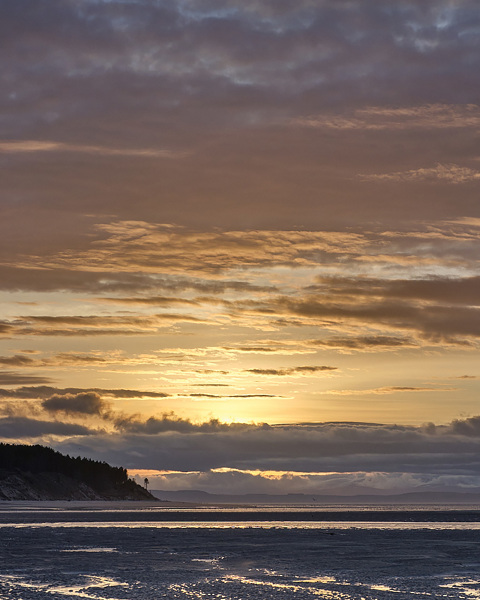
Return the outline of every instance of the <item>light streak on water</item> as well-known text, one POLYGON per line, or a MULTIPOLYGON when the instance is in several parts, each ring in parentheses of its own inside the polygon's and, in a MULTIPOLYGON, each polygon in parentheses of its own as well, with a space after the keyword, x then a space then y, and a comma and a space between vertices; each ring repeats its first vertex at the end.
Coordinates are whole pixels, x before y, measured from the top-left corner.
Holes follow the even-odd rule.
POLYGON ((393 530, 403 531, 416 530, 480 530, 480 522, 390 522, 360 521, 338 522, 332 521, 322 522, 272 521, 265 522, 259 521, 223 521, 219 522, 211 521, 174 521, 170 522, 142 521, 93 522, 83 521, 62 521, 58 522, 8 523, 0 523, 0 528, 70 528, 97 528, 101 529, 110 528, 141 529, 145 528, 156 529, 285 529, 308 530, 393 530))

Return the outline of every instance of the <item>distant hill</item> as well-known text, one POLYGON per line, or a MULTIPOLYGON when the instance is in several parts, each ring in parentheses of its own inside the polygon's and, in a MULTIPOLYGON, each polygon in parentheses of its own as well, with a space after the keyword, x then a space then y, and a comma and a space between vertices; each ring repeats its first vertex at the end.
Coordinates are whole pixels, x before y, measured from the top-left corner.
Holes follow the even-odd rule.
POLYGON ((149 492, 128 478, 126 469, 119 467, 112 467, 106 463, 83 458, 66 456, 50 448, 39 445, 2 444, 0 446, 0 500, 157 500, 149 492))
POLYGON ((274 495, 266 494, 212 494, 199 490, 188 490, 168 491, 153 489, 152 494, 162 500, 177 502, 189 502, 207 504, 240 504, 317 505, 342 504, 355 505, 370 504, 374 505, 397 504, 446 504, 450 503, 473 504, 480 504, 480 493, 445 492, 437 491, 423 491, 389 495, 383 494, 363 494, 346 496, 340 495, 321 495, 299 494, 274 495))

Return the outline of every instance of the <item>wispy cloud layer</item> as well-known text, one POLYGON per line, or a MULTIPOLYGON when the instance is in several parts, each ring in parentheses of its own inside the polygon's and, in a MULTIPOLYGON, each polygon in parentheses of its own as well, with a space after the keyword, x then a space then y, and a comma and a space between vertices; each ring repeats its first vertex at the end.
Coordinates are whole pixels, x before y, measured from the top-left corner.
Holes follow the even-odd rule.
POLYGON ((477 104, 457 105, 430 104, 421 106, 405 107, 391 107, 373 106, 357 109, 350 116, 322 115, 312 117, 297 119, 294 124, 310 127, 328 128, 343 130, 408 130, 423 129, 428 131, 438 129, 460 129, 480 126, 480 108, 477 104))
POLYGON ((20 153, 43 152, 71 152, 88 154, 93 156, 97 155, 104 156, 118 156, 166 158, 180 158, 186 155, 186 152, 176 152, 172 150, 167 150, 148 148, 112 148, 100 146, 76 145, 59 142, 48 141, 24 140, 0 141, 0 153, 15 154, 20 153))
POLYGON ((452 184, 460 184, 480 180, 480 171, 467 167, 463 167, 453 164, 447 165, 437 164, 436 166, 427 168, 421 168, 400 172, 378 174, 362 175, 361 177, 366 180, 387 181, 409 181, 416 182, 440 180, 452 184))

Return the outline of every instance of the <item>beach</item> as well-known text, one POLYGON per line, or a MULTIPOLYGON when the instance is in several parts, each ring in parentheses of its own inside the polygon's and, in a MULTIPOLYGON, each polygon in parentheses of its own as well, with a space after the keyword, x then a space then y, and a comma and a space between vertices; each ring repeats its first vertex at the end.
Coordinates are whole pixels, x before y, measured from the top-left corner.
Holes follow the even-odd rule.
POLYGON ((0 508, 0 599, 40 600, 56 598, 125 599, 190 599, 247 600, 261 598, 281 599, 285 598, 343 600, 373 600, 419 598, 471 599, 480 597, 480 544, 479 511, 458 509, 399 511, 399 520, 381 521, 378 510, 368 509, 363 521, 347 519, 351 511, 337 511, 333 515, 345 512, 345 520, 328 520, 328 511, 316 509, 317 520, 298 518, 299 514, 311 515, 313 508, 277 512, 277 520, 252 519, 252 515, 262 514, 256 509, 219 509, 215 520, 215 508, 198 509, 198 520, 191 520, 194 507, 154 507, 96 503, 91 507, 69 503, 4 503, 0 508), (182 513, 190 517, 177 520, 182 513), (220 517, 226 512, 230 520, 220 517))

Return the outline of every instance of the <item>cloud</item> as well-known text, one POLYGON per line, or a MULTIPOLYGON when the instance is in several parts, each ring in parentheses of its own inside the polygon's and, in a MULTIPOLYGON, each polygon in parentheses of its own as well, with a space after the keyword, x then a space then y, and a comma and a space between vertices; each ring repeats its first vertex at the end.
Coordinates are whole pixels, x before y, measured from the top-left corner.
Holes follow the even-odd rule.
POLYGON ((337 130, 413 130, 452 129, 476 127, 480 126, 480 107, 476 104, 458 105, 436 104, 398 107, 372 106, 356 109, 351 115, 321 115, 294 119, 293 124, 307 127, 336 129, 337 130))
MULTIPOLYGON (((157 273, 132 273, 112 270, 108 271, 96 270, 91 272, 87 264, 73 270, 70 266, 63 268, 58 265, 53 266, 49 269, 0 265, 0 289, 14 291, 19 290, 45 292, 63 290, 93 294, 119 292, 145 292, 150 290, 172 292, 182 292, 193 290, 204 293, 215 294, 221 294, 231 291, 249 293, 275 291, 275 287, 268 285, 257 285, 250 282, 224 279, 218 280, 201 279, 194 277, 184 277, 177 275, 166 275, 162 276, 157 273)), ((130 303, 129 299, 103 297, 97 299, 102 302, 109 302, 130 303)), ((138 296, 138 304, 149 303, 150 298, 138 296)), ((151 303, 154 304, 160 296, 154 295, 151 303)), ((0 333, 3 327, 0 323, 0 333)))
POLYGON ((273 354, 287 355, 300 354, 306 354, 313 353, 313 350, 307 344, 294 340, 259 340, 256 342, 248 345, 246 344, 239 344, 235 346, 225 346, 221 349, 229 353, 242 354, 264 354, 268 355, 273 354))
MULTIPOLYGON (((7 75, 1 106, 4 151, 1 156, 4 197, 9 206, 8 219, 2 220, 9 253, 37 254, 37 249, 55 248, 59 256, 68 247, 72 256, 84 244, 92 213, 102 222, 113 214, 126 221, 135 218, 150 221, 161 215, 163 221, 208 229, 237 227, 249 231, 270 225, 274 230, 289 226, 345 230, 351 224, 387 221, 392 224, 411 219, 410 208, 423 218, 452 216, 452 205, 445 202, 446 193, 407 197, 371 193, 373 186, 354 177, 373 163, 384 173, 414 169, 423 164, 447 164, 470 159, 479 118, 475 80, 477 65, 472 57, 478 14, 473 0, 453 4, 438 0, 423 6, 404 0, 386 8, 373 0, 340 4, 303 2, 264 9, 252 3, 231 2, 225 7, 180 2, 132 3, 95 3, 82 0, 77 6, 51 1, 39 23, 36 3, 26 0, 21 8, 6 7, 2 21, 3 56, 1 65, 7 75), (28 60, 22 50, 29 47, 36 60, 28 60), (182 160, 165 160, 173 155, 182 160)), ((455 198, 460 215, 473 205, 471 196, 455 198)))
MULTIPOLYGON (((310 232, 280 232, 254 231, 243 237, 237 232, 201 232, 143 222, 109 223, 107 239, 97 240, 101 249, 105 245, 113 250, 114 240, 125 258, 147 250, 146 263, 153 249, 168 247, 171 259, 179 265, 192 264, 191 254, 214 261, 220 243, 220 257, 227 257, 229 247, 239 251, 239 261, 229 268, 254 272, 258 282, 272 281, 276 285, 241 286, 225 298, 156 295, 120 296, 117 301, 141 307, 156 303, 166 308, 170 302, 187 307, 188 315, 181 311, 146 314, 139 308, 129 313, 73 315, 23 315, 5 320, 0 324, 7 336, 90 336, 153 335, 165 328, 178 324, 241 326, 262 331, 286 330, 285 337, 291 334, 293 327, 322 326, 325 338, 315 341, 276 340, 266 344, 264 340, 249 341, 247 337, 233 344, 218 346, 217 354, 225 356, 252 353, 276 354, 309 353, 321 348, 337 348, 342 351, 417 348, 439 344, 474 348, 479 335, 480 312, 476 304, 479 288, 479 276, 461 276, 474 269, 474 246, 478 240, 474 222, 466 229, 457 224, 440 224, 425 231, 414 231, 353 234, 310 232), (432 265, 433 272, 448 270, 446 275, 417 275, 422 256, 432 265), (281 266, 289 269, 288 273, 267 270, 281 266), (316 269, 321 272, 314 285, 310 283, 316 269), (346 271, 350 276, 335 275, 346 271), (376 278, 366 273, 380 273, 376 278), (257 250, 261 257, 255 261, 257 250), (133 245, 135 252, 127 251, 133 245), (274 235, 277 245, 272 246, 274 235), (240 253, 245 247, 246 255, 240 253)), ((46 366, 76 361, 64 353, 64 357, 51 357, 31 365, 46 366)), ((26 363, 24 358, 4 357, 8 360, 26 363)), ((194 351, 181 349, 185 357, 194 351)), ((164 285, 167 278, 162 275, 159 285, 164 285)), ((217 273, 210 273, 211 278, 222 277, 217 273)), ((195 275, 193 285, 201 284, 195 275)), ((151 285, 157 275, 151 273, 151 285)), ((176 286, 176 274, 170 283, 176 286)), ((123 269, 118 263, 113 269, 123 269)), ((133 263, 129 268, 140 268, 133 263)))
POLYGON ((277 311, 304 319, 304 324, 329 321, 333 323, 348 322, 358 325, 365 324, 373 324, 377 327, 384 327, 394 330, 408 330, 427 342, 434 343, 439 342, 469 346, 468 338, 478 338, 480 334, 480 310, 476 307, 467 306, 463 307, 438 304, 427 305, 408 302, 398 299, 365 300, 360 303, 352 304, 348 298, 341 302, 335 302, 330 298, 324 298, 320 295, 308 295, 302 298, 280 297, 274 303, 277 311))
POLYGON ((129 316, 97 315, 83 315, 67 316, 35 315, 21 316, 7 323, 9 335, 44 336, 77 336, 130 335, 151 335, 157 332, 159 328, 169 326, 175 323, 189 322, 194 323, 202 323, 206 321, 194 316, 177 313, 162 313, 148 316, 133 315, 129 316))
POLYGON ((56 413, 61 412, 67 414, 97 415, 100 416, 111 408, 111 403, 104 401, 98 393, 94 392, 81 392, 76 394, 55 394, 42 401, 42 407, 47 411, 51 413, 56 413))
POLYGON ((361 423, 327 423, 273 426, 248 424, 222 424, 215 420, 197 424, 173 415, 166 415, 142 421, 135 417, 118 422, 118 428, 123 427, 123 433, 91 436, 85 442, 78 437, 59 442, 56 447, 68 452, 73 448, 79 448, 89 456, 93 456, 131 468, 141 468, 189 471, 205 471, 222 468, 248 470, 323 473, 327 472, 350 473, 357 471, 371 472, 451 475, 480 476, 478 457, 480 438, 477 425, 478 417, 442 426, 429 425, 418 427, 361 423))
POLYGON ((397 350, 403 348, 416 347, 420 344, 410 337, 400 336, 372 335, 358 336, 353 335, 349 337, 342 337, 336 336, 325 339, 310 340, 309 343, 313 346, 320 347, 333 348, 345 351, 352 351, 356 350, 364 352, 367 351, 390 350, 397 350))
POLYGON ((37 362, 33 359, 27 356, 21 355, 14 355, 9 357, 5 356, 0 356, 0 365, 14 366, 18 367, 22 367, 26 366, 28 367, 33 365, 37 362))
POLYGON ((418 346, 423 343, 448 343, 468 346, 471 339, 480 336, 480 311, 477 305, 480 289, 480 280, 479 276, 467 277, 450 277, 432 276, 428 278, 394 279, 390 278, 319 276, 316 284, 305 288, 304 295, 275 297, 267 301, 249 305, 238 304, 238 310, 266 312, 266 309, 298 318, 297 325, 306 325, 321 321, 325 327, 331 330, 337 329, 337 334, 317 340, 309 340, 308 344, 318 347, 337 347, 349 350, 386 347, 395 348, 418 346), (341 336, 341 322, 344 327, 348 323, 366 327, 375 326, 379 331, 373 334, 341 336), (410 334, 404 335, 401 330, 410 330, 410 334))
MULTIPOLYGON (((272 394, 264 394, 260 393, 248 394, 239 394, 221 395, 202 393, 192 393, 186 395, 189 397, 199 399, 216 399, 220 400, 236 398, 278 398, 282 397, 272 394)), ((178 394, 181 396, 182 394, 178 394)))
POLYGON ((359 176, 364 180, 383 181, 400 181, 423 182, 421 181, 432 182, 439 181, 443 183, 460 184, 480 180, 480 171, 467 167, 454 164, 445 165, 443 164, 438 164, 434 167, 413 169, 408 171, 379 174, 363 174, 359 176))
MULTIPOLYGON (((168 382, 172 406, 193 406, 203 415, 211 406, 189 392, 218 391, 219 409, 225 398, 251 399, 258 389, 245 385, 268 372, 283 374, 293 355, 310 355, 299 364, 339 364, 353 389, 392 390, 386 362, 402 358, 410 365, 425 359, 426 382, 440 365, 449 365, 445 377, 459 372, 460 350, 478 350, 480 330, 478 298, 478 129, 479 125, 477 43, 480 16, 476 0, 321 2, 264 0, 113 2, 50 0, 39 9, 37 0, 5 3, 0 24, 2 87, 0 103, 2 201, 0 287, 4 293, 0 334, 7 345, 1 358, 4 388, 3 397, 22 402, 22 394, 38 406, 49 397, 95 393, 103 399, 166 397, 147 381, 168 382), (69 367, 96 381, 137 381, 131 387, 151 387, 154 392, 58 389, 39 370, 54 372, 57 381, 67 381, 69 367), (386 352, 382 374, 368 362, 375 379, 359 386, 353 379, 367 363, 359 352, 386 352), (207 390, 194 385, 212 380, 235 382, 231 390, 207 390), (15 348, 23 347, 26 336, 41 354, 22 356, 15 348), (94 339, 105 352, 85 350, 94 339), (352 355, 324 358, 326 352, 352 355)), ((153 464, 188 461, 179 432, 158 432, 182 447, 149 448, 137 419, 135 439, 129 437, 97 438, 99 453, 148 459, 153 464)), ((189 455, 215 465, 212 436, 218 436, 228 464, 241 464, 246 439, 231 432, 198 432, 199 453, 190 439, 189 455)), ((293 468, 321 463, 326 433, 306 431, 313 448, 303 446, 303 431, 297 430, 299 455, 292 441, 295 431, 283 432, 293 468)), ((252 428, 252 461, 288 462, 275 435, 256 439, 252 428)), ((388 443, 384 453, 351 457, 338 465, 411 464, 397 454, 387 463, 388 443)), ((283 401, 291 412, 312 392, 312 378, 303 377, 298 393, 286 389, 283 401)), ((467 411, 472 383, 452 395, 452 406, 467 411)), ((393 439, 395 433, 379 428, 375 434, 393 439)), ((80 420, 86 413, 70 413, 67 420, 80 420)), ((408 382, 418 391, 422 384, 417 377, 408 382)), ((426 445, 434 439, 416 431, 426 445)), ((103 418, 103 425, 112 429, 115 422, 103 418)), ((350 435, 365 436, 351 425, 350 435)))
POLYGON ((244 370, 247 372, 258 375, 272 375, 276 376, 299 375, 311 375, 320 372, 327 372, 336 371, 339 367, 325 366, 299 366, 299 367, 268 369, 263 369, 257 368, 244 370))
POLYGON ((34 367, 69 366, 83 366, 102 365, 107 364, 112 361, 121 361, 121 357, 117 355, 106 354, 103 356, 96 354, 80 354, 68 352, 61 352, 49 357, 33 357, 25 352, 22 354, 17 354, 10 356, 0 356, 0 365, 12 366, 29 368, 34 367))
POLYGON ((61 388, 46 386, 23 386, 12 390, 0 389, 0 397, 16 398, 23 399, 47 399, 53 396, 73 396, 90 393, 111 398, 126 399, 137 399, 146 398, 161 399, 169 396, 169 394, 162 392, 121 389, 87 388, 61 388))
POLYGON ((0 153, 6 153, 10 154, 38 152, 56 152, 61 153, 66 152, 83 153, 91 155, 112 156, 120 156, 152 158, 183 158, 188 154, 184 151, 179 151, 149 148, 112 148, 100 146, 80 145, 67 144, 62 142, 31 140, 12 140, 0 142, 0 153))
POLYGON ((113 297, 105 298, 99 298, 98 301, 118 304, 137 305, 146 305, 165 306, 167 307, 179 305, 197 306, 201 303, 199 301, 182 298, 159 296, 153 296, 149 297, 141 297, 117 298, 113 297))
POLYGON ((326 291, 329 297, 341 296, 357 298, 368 297, 419 300, 445 305, 458 305, 475 306, 478 301, 480 290, 480 276, 464 277, 451 277, 431 276, 427 278, 395 279, 377 279, 370 277, 347 278, 343 277, 320 277, 316 279, 320 285, 310 287, 319 291, 326 291))
POLYGON ((411 386, 384 386, 384 387, 369 389, 353 389, 331 390, 327 390, 323 393, 330 395, 360 396, 367 395, 379 395, 403 393, 433 392, 437 393, 442 392, 455 392, 456 388, 427 387, 411 386))
POLYGON ((480 487, 480 477, 468 475, 442 475, 432 474, 369 472, 360 471, 353 473, 307 473, 286 471, 270 472, 259 472, 235 469, 229 470, 220 469, 202 472, 161 472, 149 471, 148 473, 132 469, 129 474, 137 477, 141 482, 147 473, 151 488, 164 491, 191 490, 202 490, 212 494, 236 494, 304 494, 311 496, 304 501, 314 502, 317 496, 324 494, 346 495, 375 493, 386 494, 433 491, 470 491, 477 492, 480 487))
MULTIPOLYGON (((226 375, 230 372, 224 370, 204 369, 198 369, 193 371, 196 373, 209 375, 212 374, 217 374, 226 375)), ((216 385, 227 385, 225 384, 214 384, 216 385)), ((212 385, 214 385, 213 384, 209 384, 212 385)))
MULTIPOLYGON (((40 407, 54 416, 65 415, 78 419, 100 417, 109 431, 94 430, 79 424, 45 420, 39 412, 36 418, 10 414, 0 420, 0 435, 5 439, 46 441, 61 451, 79 453, 132 468, 162 469, 166 471, 197 471, 207 473, 213 470, 238 471, 258 472, 255 485, 247 482, 246 487, 262 488, 267 479, 280 483, 266 485, 271 490, 292 490, 349 489, 351 493, 363 485, 387 489, 415 487, 425 483, 446 486, 449 477, 451 485, 468 485, 467 478, 479 478, 480 420, 478 416, 455 420, 445 425, 402 426, 352 422, 305 423, 285 425, 270 425, 263 423, 226 423, 213 418, 200 423, 170 412, 146 418, 113 410, 111 403, 98 392, 85 391, 50 394, 46 387, 40 407), (329 480, 326 474, 335 474, 329 480)), ((411 387, 391 388, 403 392, 427 391, 411 387)), ((25 398, 42 398, 42 394, 27 390, 25 398)), ((378 393, 391 393, 385 389, 378 393)))
MULTIPOLYGON (((336 273, 351 273, 358 277, 360 271, 377 269, 392 278, 394 267, 400 273, 421 277, 422 272, 427 276, 440 269, 458 273, 461 267, 467 273, 475 268, 475 250, 479 229, 473 224, 452 223, 420 224, 405 231, 378 229, 374 231, 284 231, 266 230, 208 232, 139 221, 122 221, 99 225, 91 232, 85 249, 72 251, 64 249, 59 254, 45 252, 42 256, 25 254, 15 258, 16 267, 5 264, 0 267, 2 287, 7 290, 20 289, 42 291, 61 289, 87 293, 135 291, 133 296, 109 296, 98 298, 100 302, 153 306, 183 305, 195 308, 202 304, 210 304, 217 301, 209 296, 191 298, 177 293, 192 290, 214 295, 236 292, 250 296, 273 294, 288 286, 288 279, 277 272, 271 278, 265 270, 281 267, 296 270, 321 269, 326 281, 328 268, 333 282, 336 273), (228 278, 239 273, 249 274, 249 282, 228 278), (175 297, 157 292, 176 292, 175 297)), ((8 334, 13 324, 4 320, 1 325, 8 334)), ((236 305, 223 300, 226 309, 234 310, 236 305)))
POLYGON ((50 383, 51 379, 46 377, 34 375, 23 374, 19 374, 14 372, 6 371, 0 371, 0 385, 14 385, 35 384, 39 384, 50 383))
POLYGON ((153 436, 161 433, 170 432, 176 432, 184 434, 198 434, 203 433, 212 434, 220 432, 231 432, 246 431, 259 428, 263 430, 269 428, 267 424, 258 425, 242 423, 223 423, 218 420, 213 418, 206 422, 200 423, 194 423, 188 419, 182 418, 171 412, 165 413, 160 417, 151 417, 145 420, 141 420, 137 415, 117 417, 114 423, 118 430, 127 432, 130 434, 144 434, 153 436))
MULTIPOLYGON (((83 253, 62 251, 61 256, 33 257, 24 267, 66 268, 83 270, 88 263, 89 271, 111 269, 115 271, 155 273, 218 275, 227 269, 282 265, 296 267, 315 264, 319 252, 323 251, 328 254, 341 254, 362 253, 370 242, 364 235, 356 233, 309 231, 196 231, 178 227, 168 227, 164 225, 139 221, 121 221, 96 226, 99 238, 92 243, 92 248, 83 253)), ((231 289, 262 290, 261 286, 252 287, 242 282, 230 283, 231 289)), ((229 288, 228 284, 216 284, 221 289, 229 288)), ((263 286, 264 290, 273 290, 274 286, 263 286)))
POLYGON ((480 436, 480 416, 475 416, 460 420, 462 419, 457 419, 452 422, 449 427, 448 430, 455 434, 478 437, 480 436))
POLYGON ((24 444, 26 440, 44 438, 46 436, 58 436, 62 437, 79 436, 89 436, 99 432, 82 425, 52 421, 40 420, 24 417, 8 417, 4 418, 0 418, 0 438, 10 441, 16 441, 24 444))

